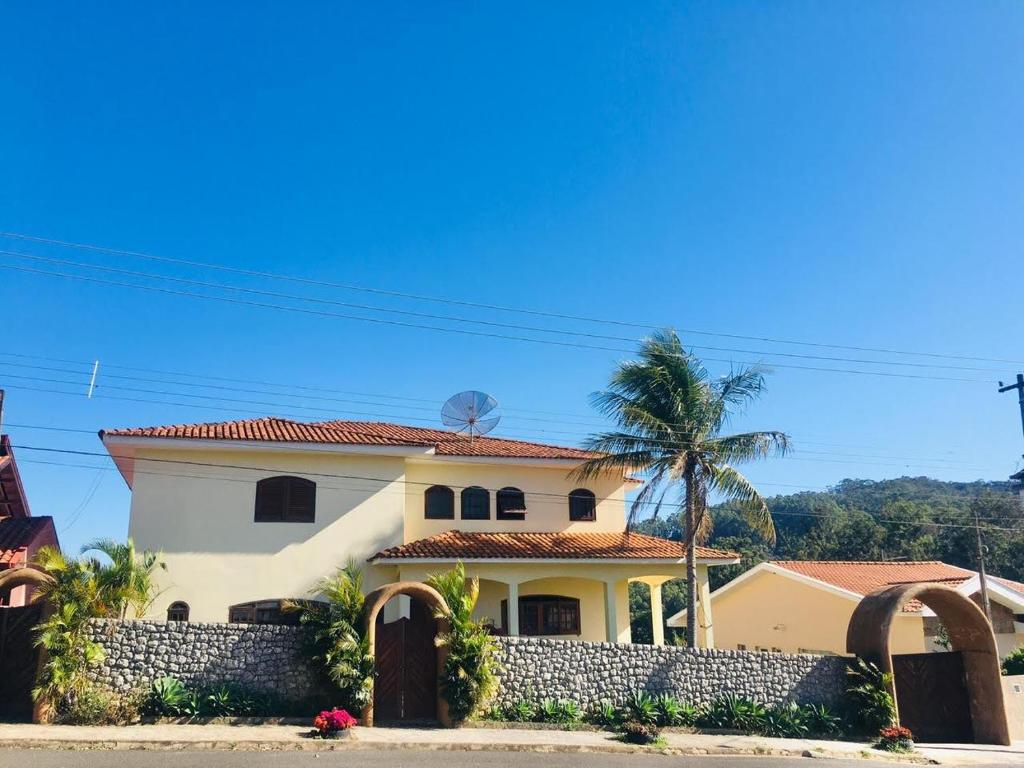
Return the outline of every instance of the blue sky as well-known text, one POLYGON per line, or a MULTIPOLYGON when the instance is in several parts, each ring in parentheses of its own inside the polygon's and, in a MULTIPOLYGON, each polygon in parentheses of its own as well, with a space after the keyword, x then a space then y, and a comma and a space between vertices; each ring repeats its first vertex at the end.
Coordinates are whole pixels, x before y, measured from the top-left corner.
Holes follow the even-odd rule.
MULTIPOLYGON (((1024 7, 1017 3, 878 3, 400 4, 281 3, 141 5, 110 2, 87 10, 74 3, 7 3, 0 12, 3 35, 0 230, 389 290, 684 329, 1021 361, 1019 253, 1024 197, 1024 7)), ((23 268, 86 274, 87 270, 0 254, 0 288, 4 311, 0 382, 8 388, 7 423, 75 429, 210 420, 271 413, 350 416, 357 410, 415 424, 433 420, 445 396, 468 387, 492 392, 506 411, 498 433, 573 443, 594 425, 586 398, 627 353, 477 337, 213 302, 34 274, 23 268), (293 387, 229 384, 275 395, 201 389, 203 375, 373 394, 374 406, 310 400, 293 387), (77 361, 102 360, 96 399, 84 398, 83 366, 11 357, 12 353, 77 361), (113 374, 173 380, 115 365, 186 373, 172 385, 109 378, 113 374), (180 392, 265 401, 260 406, 183 397, 180 392)), ((788 430, 799 448, 794 457, 748 468, 767 494, 822 487, 845 478, 926 474, 945 479, 1002 479, 1017 467, 1023 443, 1013 398, 995 393, 995 379, 1012 377, 1021 364, 937 359, 765 343, 681 332, 686 343, 753 352, 698 350, 709 359, 776 362, 764 399, 734 426, 788 430), (972 371, 783 358, 780 352, 982 368, 972 371), (917 379, 796 370, 780 364, 852 368, 936 377, 917 379)), ((54 514, 65 546, 126 531, 129 494, 116 473, 38 461, 110 466, 94 458, 20 450, 19 458, 35 514, 54 514)), ((294 284, 0 237, 2 250, 382 307, 633 338, 643 329, 566 321, 294 284)), ((97 451, 94 435, 9 426, 15 445, 97 451)), ((507 331, 575 343, 582 337, 507 331)))

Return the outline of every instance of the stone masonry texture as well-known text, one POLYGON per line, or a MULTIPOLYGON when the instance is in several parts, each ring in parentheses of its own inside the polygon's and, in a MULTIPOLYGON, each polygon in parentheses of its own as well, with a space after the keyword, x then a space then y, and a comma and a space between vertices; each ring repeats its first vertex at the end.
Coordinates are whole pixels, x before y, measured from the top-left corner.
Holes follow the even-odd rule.
MULTIPOLYGON (((845 686, 845 663, 841 657, 584 642, 536 638, 503 638, 498 638, 501 673, 497 704, 510 704, 519 700, 570 699, 587 709, 605 700, 621 705, 633 691, 643 690, 653 694, 666 693, 698 706, 728 693, 741 695, 770 705, 790 701, 840 706, 845 686)), ((119 692, 149 685, 156 677, 173 676, 188 686, 236 685, 249 690, 273 693, 286 700, 302 700, 323 694, 318 672, 302 651, 302 628, 290 626, 174 622, 93 620, 91 638, 103 646, 106 660, 93 671, 95 682, 119 692)))
POLYGON ((802 704, 817 703, 834 708, 840 706, 845 688, 845 661, 838 657, 759 652, 567 641, 536 638, 499 638, 503 670, 497 703, 507 705, 519 700, 571 699, 587 709, 603 700, 619 705, 634 691, 644 690, 652 694, 667 694, 696 705, 705 704, 727 693, 745 696, 769 705, 792 701, 802 704))

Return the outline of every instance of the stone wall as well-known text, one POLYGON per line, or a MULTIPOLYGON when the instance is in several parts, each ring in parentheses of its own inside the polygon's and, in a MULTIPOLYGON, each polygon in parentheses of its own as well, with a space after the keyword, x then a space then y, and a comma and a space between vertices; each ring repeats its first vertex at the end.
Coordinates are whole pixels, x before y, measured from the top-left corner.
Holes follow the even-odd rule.
MULTIPOLYGON (((619 705, 635 690, 670 694, 693 704, 704 704, 730 691, 771 705, 788 700, 837 706, 845 688, 844 660, 839 657, 599 643, 543 639, 498 637, 503 672, 497 701, 506 705, 523 698, 536 701, 546 698, 572 699, 587 708, 605 699, 619 705)), ((119 692, 146 685, 160 676, 174 676, 187 685, 234 684, 253 691, 272 692, 287 700, 309 699, 324 694, 316 670, 302 652, 301 628, 289 626, 170 622, 94 620, 91 627, 92 639, 104 646, 106 659, 93 673, 96 681, 119 692)))
POLYGON ((173 676, 187 685, 199 686, 225 684, 237 685, 251 691, 273 693, 287 700, 300 700, 318 696, 322 692, 320 680, 315 669, 302 652, 302 629, 294 626, 138 621, 94 620, 91 625, 92 639, 103 646, 106 660, 94 670, 93 677, 99 683, 114 690, 124 691, 143 686, 162 676, 173 676))
POLYGON ((845 660, 840 657, 783 654, 779 653, 697 649, 505 637, 499 638, 503 671, 498 698, 500 704, 510 704, 519 699, 571 699, 586 707, 605 699, 619 705, 635 690, 645 690, 653 694, 667 693, 695 705, 704 704, 726 693, 734 693, 769 704, 791 701, 839 706, 845 687, 845 660))

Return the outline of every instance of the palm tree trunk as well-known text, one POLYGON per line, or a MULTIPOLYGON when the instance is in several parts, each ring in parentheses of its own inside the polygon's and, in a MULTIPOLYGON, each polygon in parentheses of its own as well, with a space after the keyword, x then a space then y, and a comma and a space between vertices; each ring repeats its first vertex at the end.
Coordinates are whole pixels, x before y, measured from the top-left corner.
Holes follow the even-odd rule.
POLYGON ((697 594, 695 553, 697 493, 695 472, 693 466, 688 466, 685 471, 685 485, 686 491, 684 529, 686 566, 687 644, 691 647, 696 647, 697 643, 696 634, 697 623, 696 610, 696 598, 697 594))

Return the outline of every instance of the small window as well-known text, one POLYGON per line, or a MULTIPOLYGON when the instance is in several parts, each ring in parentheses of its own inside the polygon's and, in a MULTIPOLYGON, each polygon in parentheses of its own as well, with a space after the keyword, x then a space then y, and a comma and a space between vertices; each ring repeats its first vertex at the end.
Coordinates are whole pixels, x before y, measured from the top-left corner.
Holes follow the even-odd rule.
POLYGON ((425 490, 425 519, 438 520, 454 519, 454 494, 450 487, 435 485, 425 490))
POLYGON ((498 491, 496 497, 497 506, 496 519, 501 520, 524 520, 526 513, 525 495, 520 489, 512 487, 505 487, 498 491))
POLYGON ((274 599, 234 605, 229 608, 228 623, 257 624, 298 624, 299 613, 292 611, 283 611, 282 606, 284 600, 274 599))
MULTIPOLYGON (((519 627, 521 636, 576 635, 580 634, 580 623, 579 600, 575 598, 547 595, 519 597, 519 627)), ((508 629, 508 602, 504 599, 501 603, 501 609, 503 628, 508 629)))
POLYGON ((747 649, 745 644, 737 644, 737 650, 740 651, 746 651, 747 649))
POLYGON ((596 518, 596 498, 594 493, 586 489, 577 489, 570 492, 569 497, 569 517, 570 521, 594 521, 596 518))
POLYGON ((189 618, 189 607, 187 603, 180 601, 176 601, 171 604, 167 611, 167 622, 188 622, 189 618))
POLYGON ((489 492, 484 488, 475 486, 463 489, 461 493, 461 519, 466 520, 490 520, 490 501, 489 492))
POLYGON ((290 476, 280 476, 262 479, 257 483, 254 521, 259 522, 284 522, 313 523, 315 518, 316 484, 308 479, 290 476))

